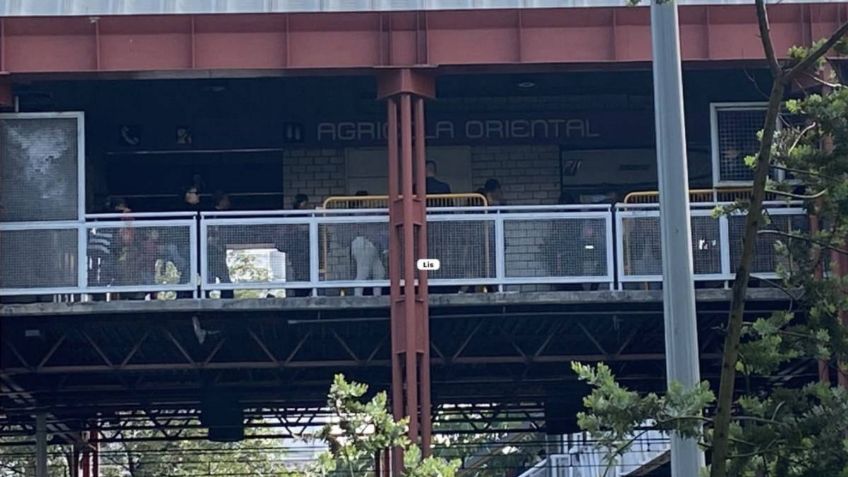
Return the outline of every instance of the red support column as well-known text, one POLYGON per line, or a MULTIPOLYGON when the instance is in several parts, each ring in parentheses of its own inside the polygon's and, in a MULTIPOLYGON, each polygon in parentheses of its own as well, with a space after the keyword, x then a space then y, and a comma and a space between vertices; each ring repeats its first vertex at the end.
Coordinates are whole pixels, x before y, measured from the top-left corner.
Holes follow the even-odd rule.
POLYGON ((90 458, 91 456, 90 449, 87 448, 82 451, 82 457, 80 461, 80 465, 82 470, 81 477, 91 477, 91 472, 90 458))
POLYGON ((99 467, 100 459, 99 453, 100 449, 99 440, 99 427, 97 423, 93 423, 91 427, 89 441, 91 448, 91 477, 100 477, 99 467))
MULTIPOLYGON (((421 71, 405 69, 382 72, 378 78, 380 98, 387 98, 388 150, 388 179, 390 232, 389 249, 389 276, 391 288, 392 382, 393 414, 397 420, 409 416, 409 438, 421 446, 423 455, 430 455, 431 407, 430 397, 428 300, 426 272, 417 271, 416 260, 427 256, 424 98, 435 96, 433 78, 421 71)), ((392 475, 401 475, 403 455, 395 451, 392 455, 392 475)))

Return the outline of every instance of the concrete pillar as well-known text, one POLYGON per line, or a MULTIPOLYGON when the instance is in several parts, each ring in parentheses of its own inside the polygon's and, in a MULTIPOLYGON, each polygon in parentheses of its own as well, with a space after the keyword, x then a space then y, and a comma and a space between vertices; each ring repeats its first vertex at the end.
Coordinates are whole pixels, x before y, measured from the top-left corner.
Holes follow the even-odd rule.
MULTIPOLYGON (((654 94, 659 188, 661 242, 663 266, 663 292, 667 377, 669 383, 676 381, 689 390, 700 382, 691 236, 688 177, 678 16, 677 2, 651 2, 651 29, 652 35, 654 94)), ((697 440, 672 433, 671 472, 673 477, 697 476, 705 465, 704 454, 698 446, 697 440)))

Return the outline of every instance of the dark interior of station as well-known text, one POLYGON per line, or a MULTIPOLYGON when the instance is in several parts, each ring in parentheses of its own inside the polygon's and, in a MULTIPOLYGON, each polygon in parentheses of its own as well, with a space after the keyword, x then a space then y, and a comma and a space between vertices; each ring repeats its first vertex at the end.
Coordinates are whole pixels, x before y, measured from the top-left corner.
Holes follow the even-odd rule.
MULTIPOLYGON (((386 144, 378 129, 385 120, 385 105, 378 100, 374 76, 318 76, 308 77, 55 81, 37 79, 15 87, 21 111, 85 111, 87 212, 99 212, 106 198, 117 196, 131 199, 134 211, 162 211, 178 209, 180 188, 201 177, 206 195, 220 189, 232 195, 235 208, 245 210, 286 208, 282 162, 285 151, 309 148, 342 148, 377 147, 386 144), (355 133, 321 127, 343 127, 346 122, 355 123, 355 133)), ((458 132, 438 130, 429 118, 526 118, 530 115, 567 111, 572 114, 607 114, 591 125, 602 130, 603 141, 548 140, 565 151, 602 148, 627 152, 654 149, 650 70, 634 70, 513 74, 453 74, 438 77, 436 98, 427 104, 428 133, 440 135, 433 143, 458 146, 473 141, 458 132)), ((691 188, 711 187, 709 103, 723 101, 763 101, 766 78, 763 70, 731 69, 688 69, 684 75, 691 188)), ((580 186, 585 192, 614 191, 620 200, 627 192, 656 189, 656 181, 604 183, 600 180, 580 186)), ((540 138, 509 137, 509 131, 484 137, 490 144, 538 144, 540 138)), ((627 176, 644 165, 622 166, 616 174, 627 176)))

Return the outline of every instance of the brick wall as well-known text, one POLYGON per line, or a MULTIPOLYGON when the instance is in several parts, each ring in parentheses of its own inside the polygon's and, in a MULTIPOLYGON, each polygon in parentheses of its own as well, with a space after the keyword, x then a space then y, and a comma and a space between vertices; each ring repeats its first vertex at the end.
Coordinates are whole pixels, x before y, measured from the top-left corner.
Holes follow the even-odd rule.
POLYGON ((345 179, 345 161, 343 149, 301 149, 285 151, 283 157, 283 173, 285 205, 289 208, 292 203, 294 196, 301 193, 307 194, 313 206, 320 205, 327 196, 342 195, 346 194, 345 179))
POLYGON ((483 186, 486 180, 490 178, 498 179, 502 185, 505 201, 510 205, 540 205, 557 204, 560 193, 560 170, 559 147, 555 146, 490 146, 472 147, 472 178, 475 189, 483 186))
MULTIPOLYGON (((513 205, 557 204, 560 192, 560 171, 559 148, 555 146, 476 146, 471 149, 472 159, 472 181, 474 189, 482 187, 487 179, 494 178, 501 182, 507 203, 513 205)), ((347 192, 345 181, 345 160, 344 149, 299 149, 286 151, 283 155, 283 172, 285 203, 288 208, 296 194, 306 193, 314 205, 320 205, 327 196, 343 195, 347 192)))

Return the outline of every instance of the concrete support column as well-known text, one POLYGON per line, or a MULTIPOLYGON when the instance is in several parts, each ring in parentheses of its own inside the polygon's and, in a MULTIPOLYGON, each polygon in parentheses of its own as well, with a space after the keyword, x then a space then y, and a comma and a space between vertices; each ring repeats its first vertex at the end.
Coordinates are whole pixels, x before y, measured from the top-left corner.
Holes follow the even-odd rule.
MULTIPOLYGON (((685 132, 678 9, 677 2, 661 2, 653 0, 651 4, 651 29, 652 37, 654 93, 660 212, 660 222, 663 269, 663 293, 667 378, 669 383, 676 381, 689 390, 700 382, 695 297, 694 289, 686 141, 685 132)), ((684 438, 679 433, 672 433, 671 458, 671 473, 673 477, 697 476, 705 465, 705 459, 696 439, 684 438)))
MULTIPOLYGON (((378 96, 387 103, 388 147, 389 263, 392 351, 392 398, 393 414, 396 419, 410 417, 409 438, 420 445, 424 457, 430 454, 431 433, 430 371, 427 273, 416 270, 416 261, 427 256, 425 145, 425 125, 424 100, 434 96, 435 87, 433 78, 424 70, 394 69, 381 72, 378 76, 378 96)), ((403 467, 400 452, 392 452, 392 475, 400 475, 403 467)))
POLYGON ((47 440, 46 413, 42 412, 36 415, 36 477, 48 477, 47 462, 47 440))

